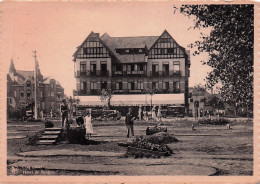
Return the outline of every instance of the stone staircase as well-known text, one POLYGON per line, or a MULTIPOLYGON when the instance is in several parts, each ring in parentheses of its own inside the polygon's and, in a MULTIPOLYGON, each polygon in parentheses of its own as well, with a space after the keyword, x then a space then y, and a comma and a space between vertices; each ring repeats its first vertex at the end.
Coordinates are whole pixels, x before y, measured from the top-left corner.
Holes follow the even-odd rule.
POLYGON ((39 140, 37 144, 42 145, 47 145, 56 144, 58 141, 60 137, 62 132, 62 128, 57 128, 57 127, 55 128, 45 128, 44 132, 40 138, 39 136, 39 140))

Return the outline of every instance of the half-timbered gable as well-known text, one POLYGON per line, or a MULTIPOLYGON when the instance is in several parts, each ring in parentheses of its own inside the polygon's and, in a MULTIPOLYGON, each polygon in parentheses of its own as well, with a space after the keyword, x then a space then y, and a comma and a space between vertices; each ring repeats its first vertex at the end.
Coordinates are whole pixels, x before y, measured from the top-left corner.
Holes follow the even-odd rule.
POLYGON ((159 38, 154 44, 148 52, 148 58, 151 59, 169 59, 178 58, 182 58, 186 57, 184 55, 185 49, 180 46, 171 36, 167 31, 164 31, 162 35, 159 38))
POLYGON ((83 43, 79 46, 77 50, 74 54, 74 61, 77 59, 97 58, 110 58, 111 56, 111 55, 107 47, 103 44, 102 40, 100 40, 99 35, 99 33, 97 33, 91 32, 90 34, 83 43))

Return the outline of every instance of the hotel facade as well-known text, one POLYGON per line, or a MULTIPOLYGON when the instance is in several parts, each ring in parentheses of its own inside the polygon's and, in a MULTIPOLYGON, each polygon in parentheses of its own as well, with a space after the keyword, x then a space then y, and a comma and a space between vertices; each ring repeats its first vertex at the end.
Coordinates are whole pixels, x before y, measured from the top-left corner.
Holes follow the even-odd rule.
POLYGON ((104 105, 104 102, 101 102, 100 95, 103 89, 111 91, 112 95, 110 104, 113 106, 144 106, 159 105, 163 106, 176 105, 183 105, 188 109, 188 91, 190 71, 190 60, 189 51, 179 45, 166 30, 159 36, 147 36, 125 37, 111 37, 106 33, 101 36, 97 33, 91 32, 83 42, 77 49, 73 56, 75 76, 77 85, 73 95, 80 99, 80 105, 85 106, 93 106, 104 105))

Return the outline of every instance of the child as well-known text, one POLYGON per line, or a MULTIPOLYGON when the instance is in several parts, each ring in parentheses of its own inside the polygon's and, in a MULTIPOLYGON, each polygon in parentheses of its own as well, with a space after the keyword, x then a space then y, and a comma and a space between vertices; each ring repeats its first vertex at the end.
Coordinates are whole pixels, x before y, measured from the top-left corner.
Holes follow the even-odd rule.
POLYGON ((91 108, 87 113, 85 117, 85 121, 86 135, 88 139, 90 139, 88 138, 92 135, 90 134, 93 134, 93 127, 91 121, 92 121, 91 116, 91 108))

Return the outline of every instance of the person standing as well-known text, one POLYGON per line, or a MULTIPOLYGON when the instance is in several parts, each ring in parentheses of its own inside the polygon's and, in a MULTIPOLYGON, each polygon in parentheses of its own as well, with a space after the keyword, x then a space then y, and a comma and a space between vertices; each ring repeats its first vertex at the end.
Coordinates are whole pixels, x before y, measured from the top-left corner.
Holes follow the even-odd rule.
POLYGON ((159 104, 157 115, 159 121, 161 122, 161 116, 162 118, 161 110, 161 106, 159 104))
POLYGON ((156 120, 156 106, 153 106, 152 111, 152 119, 155 120, 156 120))
POLYGON ((134 122, 135 118, 132 114, 132 110, 130 107, 129 110, 127 114, 126 113, 125 125, 126 123, 127 133, 127 138, 129 138, 130 130, 132 135, 133 136, 134 136, 134 132, 133 123, 134 125, 133 120, 134 122))
POLYGON ((138 115, 140 122, 142 119, 142 106, 139 106, 138 115))
POLYGON ((91 136, 92 135, 94 131, 93 130, 92 121, 91 114, 91 110, 90 108, 87 112, 86 116, 85 117, 85 121, 86 135, 89 140, 89 136, 90 138, 91 136))
POLYGON ((65 99, 62 100, 61 108, 62 122, 62 127, 63 129, 66 125, 67 128, 68 120, 68 107, 65 99))
POLYGON ((146 111, 146 107, 144 107, 143 113, 143 117, 145 121, 148 121, 148 112, 146 111))

